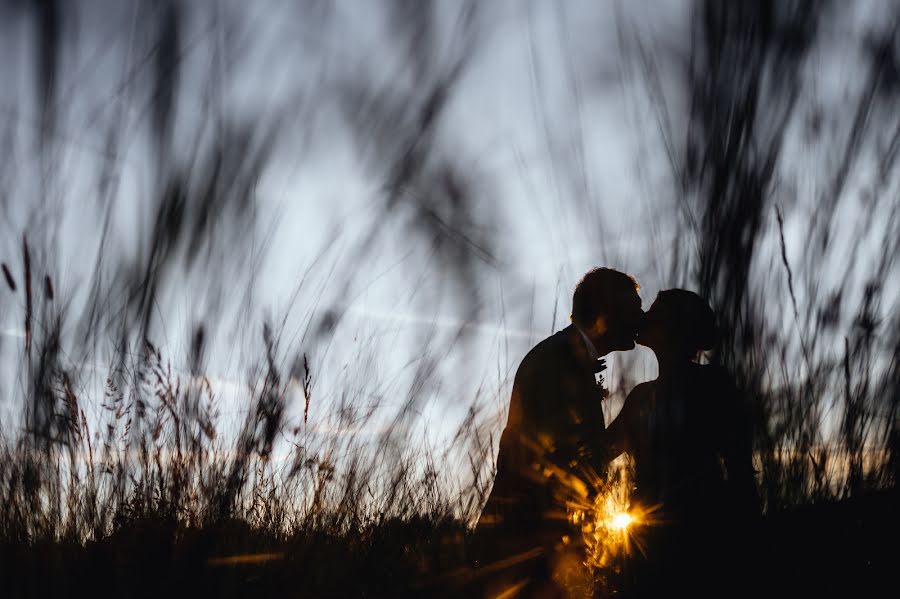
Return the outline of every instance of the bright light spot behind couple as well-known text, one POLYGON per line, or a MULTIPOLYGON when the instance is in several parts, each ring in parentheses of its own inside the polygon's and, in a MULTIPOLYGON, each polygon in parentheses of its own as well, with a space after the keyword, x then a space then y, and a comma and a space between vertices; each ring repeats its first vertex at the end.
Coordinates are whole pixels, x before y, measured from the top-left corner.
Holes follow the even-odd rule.
POLYGON ((588 505, 570 506, 569 519, 573 524, 580 525, 586 549, 585 564, 591 568, 608 571, 614 571, 621 567, 623 558, 632 552, 632 545, 641 549, 639 538, 641 528, 651 523, 649 516, 651 511, 640 506, 632 505, 630 500, 632 487, 629 464, 624 460, 616 460, 608 480, 595 485, 596 495, 592 503, 588 505))
POLYGON ((613 515, 612 520, 612 526, 619 530, 625 530, 635 521, 632 515, 626 512, 621 512, 613 515))

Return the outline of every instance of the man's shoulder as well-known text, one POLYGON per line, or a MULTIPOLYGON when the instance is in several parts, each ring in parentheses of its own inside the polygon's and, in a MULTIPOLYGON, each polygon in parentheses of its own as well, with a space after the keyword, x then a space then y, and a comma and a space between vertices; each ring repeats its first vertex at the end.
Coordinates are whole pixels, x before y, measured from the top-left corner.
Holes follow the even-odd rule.
POLYGON ((544 339, 533 347, 525 356, 520 364, 519 370, 521 372, 539 365, 554 364, 565 364, 571 356, 571 349, 569 339, 569 326, 544 339))

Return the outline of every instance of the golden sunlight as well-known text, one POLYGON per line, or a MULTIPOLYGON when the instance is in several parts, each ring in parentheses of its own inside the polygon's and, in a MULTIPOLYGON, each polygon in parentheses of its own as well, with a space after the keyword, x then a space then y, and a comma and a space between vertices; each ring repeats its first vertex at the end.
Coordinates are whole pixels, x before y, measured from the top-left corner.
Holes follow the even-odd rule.
POLYGON ((626 459, 612 463, 613 470, 605 481, 596 481, 591 485, 596 493, 591 501, 570 504, 569 521, 580 527, 586 550, 586 565, 593 568, 616 570, 621 564, 621 560, 632 551, 633 546, 641 547, 638 538, 643 526, 651 524, 649 516, 652 510, 631 503, 631 494, 632 488, 630 462, 626 459))
POLYGON ((626 512, 621 512, 613 515, 612 518, 611 523, 614 529, 623 530, 627 529, 629 525, 631 525, 634 520, 633 516, 626 512))

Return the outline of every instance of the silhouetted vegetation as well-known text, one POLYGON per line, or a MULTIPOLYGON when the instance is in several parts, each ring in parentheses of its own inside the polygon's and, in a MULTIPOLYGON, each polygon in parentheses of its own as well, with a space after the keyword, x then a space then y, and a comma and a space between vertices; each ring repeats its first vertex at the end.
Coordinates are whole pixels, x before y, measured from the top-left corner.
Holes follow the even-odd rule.
MULTIPOLYGON (((0 208, 2 215, 0 325, 13 327, 0 338, 0 531, 0 578, 9 597, 58 595, 361 596, 441 595, 478 587, 465 543, 490 489, 500 422, 484 398, 506 400, 507 372, 480 384, 477 397, 448 397, 465 415, 439 447, 420 428, 421 411, 433 397, 448 393, 443 361, 475 347, 468 324, 484 316, 483 289, 507 263, 499 254, 504 215, 492 195, 500 183, 476 167, 480 157, 448 139, 452 103, 490 33, 490 12, 479 3, 386 2, 385 73, 348 63, 259 110, 243 107, 229 74, 255 44, 233 14, 180 2, 134 3, 123 65, 73 74, 68 49, 79 48, 78 2, 0 2, 0 18, 31 32, 27 55, 32 84, 0 128, 10 150, 0 165, 0 208), (294 150, 285 137, 316 137, 313 106, 331 106, 336 134, 347 134, 374 188, 371 217, 340 252, 337 233, 310 255, 295 256, 297 281, 285 312, 266 315, 259 290, 276 225, 262 220, 258 188, 278 156, 294 150), (382 347, 361 336, 353 345, 350 372, 333 373, 326 365, 350 303, 341 303, 367 256, 393 243, 425 256, 463 323, 437 348, 434 322, 426 329, 406 388, 388 385, 393 372, 379 372, 382 347), (218 347, 247 372, 219 385, 207 371, 218 347), (99 80, 113 83, 103 101, 85 108, 77 92, 99 80), (75 175, 65 170, 75 154, 89 156, 75 175), (74 226, 61 219, 62 206, 75 206, 74 226), (308 274, 327 262, 331 271, 318 281, 308 274), (88 279, 69 274, 75 264, 87 264, 88 279), (132 214, 119 206, 125 196, 138 199, 132 214), (223 411, 223 392, 239 413, 223 411)), ((825 95, 817 70, 853 8, 839 3, 724 3, 702 0, 693 5, 685 54, 663 52, 639 25, 619 17, 622 73, 645 84, 654 164, 666 164, 652 217, 677 223, 671 246, 659 253, 661 284, 693 289, 708 299, 729 336, 716 360, 733 371, 752 411, 757 480, 766 511, 752 559, 763 590, 794 564, 792 592, 832 588, 813 575, 826 568, 853 590, 888 581, 889 560, 873 544, 898 534, 894 511, 900 466, 900 299, 898 291, 900 118, 893 107, 900 97, 900 10, 885 2, 879 28, 866 31, 855 78, 825 95)), ((558 198, 590 214, 583 223, 598 238, 598 264, 609 257, 598 199, 578 121, 570 140, 547 111, 538 114, 558 198)), ((301 12, 307 29, 325 31, 335 19, 330 3, 310 2, 301 12)), ((568 65, 576 121, 592 88, 568 65)), ((416 293, 423 274, 409 274, 409 288, 416 293)), ((545 94, 540 73, 534 72, 534 94, 545 94)))

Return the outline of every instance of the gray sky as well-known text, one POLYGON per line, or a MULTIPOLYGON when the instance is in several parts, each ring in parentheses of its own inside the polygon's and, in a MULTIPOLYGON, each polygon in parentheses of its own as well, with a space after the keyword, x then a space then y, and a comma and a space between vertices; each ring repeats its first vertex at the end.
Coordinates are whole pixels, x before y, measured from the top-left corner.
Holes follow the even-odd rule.
MULTIPOLYGON (((688 2, 498 2, 479 5, 473 37, 460 36, 460 2, 439 2, 429 76, 439 76, 462 51, 472 50, 437 126, 431 161, 453 160, 468 175, 473 197, 462 220, 467 231, 494 244, 483 254, 473 249, 467 268, 473 278, 461 285, 430 238, 419 238, 409 227, 417 215, 404 203, 385 211, 384 141, 407 123, 380 121, 364 101, 356 117, 386 137, 352 124, 340 95, 359 86, 376 98, 407 94, 416 102, 422 75, 378 2, 299 3, 268 0, 261 2, 188 2, 180 33, 182 63, 173 140, 167 159, 176 164, 211 142, 199 126, 213 109, 233 121, 277 122, 275 144, 257 185, 255 220, 222 231, 207 263, 175 272, 161 294, 153 336, 177 362, 188 350, 190 324, 218 309, 222 326, 212 332, 208 368, 222 389, 244 380, 249 365, 262 355, 259 334, 263 317, 283 324, 284 354, 308 351, 315 378, 313 417, 324 418, 344 394, 391 409, 413 390, 423 354, 439 358, 420 408, 430 431, 451 430, 476 397, 496 413, 504 411, 510 376, 529 346, 567 323, 572 288, 587 269, 604 264, 635 274, 646 308, 660 289, 679 284, 668 274, 673 247, 689 241, 674 238, 678 206, 646 80, 637 66, 634 39, 641 39, 654 53, 675 133, 683 132, 688 102, 678 75, 691 47, 688 2), (322 315, 331 309, 344 314, 332 336, 313 335, 322 315), (252 287, 252 313, 238 313, 238 303, 252 287), (373 241, 360 253, 359 242, 373 231, 373 241)), ((148 57, 153 44, 152 9, 131 2, 87 0, 65 3, 57 90, 58 118, 49 153, 50 174, 36 151, 42 116, 35 96, 33 18, 15 3, 4 4, 0 40, 4 86, 0 86, 0 129, 8 156, 0 187, 5 195, 0 257, 19 268, 21 232, 28 230, 62 297, 71 298, 71 314, 82 312, 106 208, 96 192, 110 128, 121 133, 124 151, 115 159, 122 175, 113 202, 112 248, 117 260, 135 260, 149 242, 151 197, 158 184, 149 129, 148 57)), ((830 26, 811 58, 804 102, 836 105, 857 93, 862 76, 855 67, 866 36, 879 25, 884 3, 870 3, 830 26)), ((798 264, 805 249, 804 219, 817 200, 818 171, 827 170, 830 149, 804 150, 799 130, 793 138, 799 150, 785 158, 778 202, 786 207, 786 244, 789 259, 798 264)), ((23 300, 8 295, 0 301, 1 352, 9 365, 20 341, 23 300)), ((782 266, 773 212, 754 267, 764 279, 782 266)), ((655 366, 644 351, 627 370, 632 382, 653 378, 655 366)), ((836 209, 846 223, 862 217, 850 191, 836 209)), ((610 359, 614 381, 626 365, 616 356, 610 359)), ((242 403, 234 396, 222 413, 238 414, 242 403)), ((797 301, 806 306, 812 299, 800 288, 797 301)), ((4 397, 16 397, 17 388, 5 385, 4 397)), ((783 282, 775 284, 773 295, 783 295, 783 282)))

